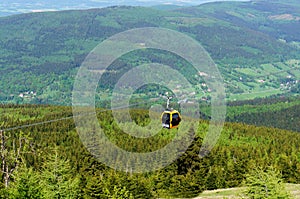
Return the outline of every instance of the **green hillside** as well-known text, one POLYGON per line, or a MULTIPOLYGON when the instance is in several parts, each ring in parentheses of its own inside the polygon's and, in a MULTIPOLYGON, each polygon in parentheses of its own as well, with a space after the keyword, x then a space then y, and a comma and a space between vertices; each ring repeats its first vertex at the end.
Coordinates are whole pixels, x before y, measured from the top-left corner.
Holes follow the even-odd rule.
POLYGON ((285 5, 294 6, 295 8, 299 8, 299 4, 297 0, 285 0, 287 1, 283 0, 275 0, 272 2, 281 4, 285 5))
POLYGON ((283 1, 279 3, 275 1, 270 2, 266 1, 253 1, 249 2, 225 2, 211 3, 202 5, 195 8, 191 8, 183 9, 184 13, 192 13, 196 16, 205 14, 212 17, 240 26, 256 31, 263 33, 272 38, 276 39, 280 39, 288 43, 295 41, 299 41, 299 20, 300 14, 299 3, 297 2, 292 3, 287 1, 283 1))
MULTIPOLYGON (((291 5, 260 1, 258 2, 222 2, 205 4, 195 7, 184 8, 171 11, 140 7, 121 6, 98 9, 24 14, 0 18, 0 62, 1 66, 0 85, 0 101, 4 103, 34 103, 70 105, 74 78, 79 67, 86 56, 96 45, 110 36, 120 32, 134 28, 147 27, 161 27, 173 29, 187 34, 200 42, 210 54, 224 77, 228 100, 240 100, 286 93, 292 91, 298 94, 298 90, 293 88, 299 86, 296 80, 300 78, 299 67, 300 54, 299 49, 299 10, 291 5)), ((114 80, 102 89, 111 88, 113 82, 125 72, 124 70, 142 63, 151 63, 158 59, 177 69, 182 68, 187 69, 186 74, 194 79, 192 84, 200 90, 191 100, 197 100, 210 95, 206 88, 201 87, 202 81, 194 82, 195 79, 199 79, 189 65, 175 56, 167 55, 163 52, 152 52, 147 53, 143 52, 134 52, 116 62, 112 70, 117 69, 117 75, 111 78, 109 71, 107 77, 114 80)))
MULTIPOLYGON (((265 168, 272 166, 282 173, 283 182, 300 184, 300 172, 299 149, 300 133, 264 127, 258 127, 235 123, 226 123, 217 144, 209 154, 203 158, 199 158, 199 152, 208 128, 208 121, 199 121, 199 125, 196 131, 190 130, 188 135, 195 136, 192 143, 180 158, 164 168, 151 172, 135 174, 128 168, 128 172, 121 172, 110 169, 92 156, 79 138, 72 117, 72 111, 70 107, 26 105, 19 106, 7 105, 1 105, 0 112, 1 129, 0 134, 5 142, 0 141, 10 155, 1 156, 7 161, 8 168, 15 168, 14 162, 17 161, 19 165, 6 187, 5 182, 5 177, 2 172, 0 191, 1 198, 9 198, 19 196, 19 198, 48 196, 55 197, 59 195, 74 198, 108 198, 116 196, 127 198, 131 195, 135 198, 180 198, 195 197, 205 190, 219 189, 243 186, 245 175, 257 168, 265 168), (20 145, 17 143, 22 143, 19 159, 14 160, 20 145)), ((97 109, 97 116, 100 124, 109 140, 119 147, 127 151, 142 153, 154 151, 171 142, 177 131, 163 129, 153 137, 143 139, 130 136, 122 131, 120 127, 127 129, 127 133, 132 130, 131 123, 124 123, 122 127, 118 125, 110 111, 106 111, 102 109, 97 109)), ((144 125, 149 119, 148 111, 144 111, 131 109, 131 116, 139 119, 135 121, 139 125, 144 125)), ((103 148, 101 154, 111 153, 109 148, 103 148)), ((182 125, 190 124, 189 118, 184 118, 182 125)), ((167 157, 162 155, 157 157, 156 161, 167 157)), ((140 166, 147 165, 147 162, 139 162, 140 166)), ((120 157, 116 154, 116 164, 120 157)))
POLYGON ((249 101, 236 106, 234 102, 228 106, 228 110, 227 120, 229 121, 240 122, 254 125, 259 126, 266 126, 297 131, 300 132, 300 116, 299 112, 300 108, 300 103, 299 98, 290 99, 288 98, 275 99, 268 100, 268 102, 263 100, 249 101))
POLYGON ((168 4, 161 4, 159 5, 152 6, 150 7, 155 9, 162 10, 177 10, 181 8, 182 8, 187 6, 183 6, 168 4))
MULTIPOLYGON (((148 7, 116 6, 98 9, 61 11, 23 14, 0 18, 0 199, 33 198, 123 198, 233 198, 250 185, 249 179, 259 180, 267 176, 267 180, 263 184, 263 191, 269 192, 269 185, 281 189, 283 195, 285 184, 291 196, 299 197, 300 171, 300 81, 300 7, 297 0, 255 0, 242 2, 214 2, 191 7, 160 6, 148 7), (144 27, 159 27, 178 31, 191 37, 201 44, 209 54, 222 74, 226 91, 226 121, 220 135, 213 134, 210 122, 212 103, 217 111, 219 103, 213 104, 214 88, 209 88, 206 77, 213 82, 216 76, 208 76, 204 71, 198 71, 184 58, 171 52, 150 48, 144 48, 127 53, 116 60, 104 71, 98 69, 96 64, 89 67, 95 76, 102 75, 95 90, 96 95, 86 100, 95 100, 95 112, 85 112, 85 105, 90 103, 84 100, 71 106, 73 85, 79 68, 90 51, 107 38, 123 31, 144 27), (112 95, 116 84, 130 70, 149 63, 168 65, 181 74, 175 76, 167 69, 160 67, 154 75, 167 74, 166 81, 173 86, 173 91, 158 79, 152 83, 134 89, 130 85, 121 85, 122 91, 131 93, 129 105, 113 108, 112 99, 123 99, 125 95, 112 95), (171 99, 171 106, 181 112, 182 118, 179 129, 161 129, 160 111, 167 102, 163 97, 167 92, 171 95, 179 93, 171 99), (183 112, 184 107, 187 112, 201 116, 195 119, 183 112), (255 171, 264 172, 262 178, 255 176, 255 171), (266 174, 271 170, 276 175, 271 178, 266 174), (181 75, 186 78, 188 83, 181 81, 181 75), (199 112, 193 108, 195 104, 199 105, 199 112), (208 143, 212 143, 217 139, 212 149, 208 143), (189 82, 193 88, 187 87, 189 82), (180 107, 178 100, 183 102, 180 107), (104 132, 98 131, 99 126, 104 132)), ((79 81, 74 96, 85 99, 90 94, 79 81)), ((143 77, 147 81, 154 74, 146 73, 143 77)), ((134 78, 128 78, 130 83, 140 82, 134 78)), ((214 122, 218 125, 218 113, 214 113, 217 118, 214 122)), ((139 46, 147 46, 140 40, 139 46)), ((128 47, 122 43, 119 48, 128 47)))

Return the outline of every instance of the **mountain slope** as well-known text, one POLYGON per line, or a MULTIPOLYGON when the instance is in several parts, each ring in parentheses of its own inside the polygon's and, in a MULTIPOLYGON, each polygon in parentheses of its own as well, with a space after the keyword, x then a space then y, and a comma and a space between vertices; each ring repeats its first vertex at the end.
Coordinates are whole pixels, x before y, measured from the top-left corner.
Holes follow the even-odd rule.
MULTIPOLYGON (((270 89, 275 89, 277 93, 288 92, 289 87, 280 92, 280 84, 293 81, 300 77, 297 70, 271 75, 267 74, 284 70, 290 70, 299 66, 297 60, 300 60, 300 55, 298 46, 299 38, 298 29, 285 29, 285 27, 298 27, 300 21, 296 20, 281 21, 270 17, 281 13, 273 11, 279 8, 277 4, 262 2, 220 2, 204 4, 196 7, 185 8, 174 11, 165 11, 148 8, 123 6, 77 11, 67 11, 24 14, 0 18, 0 62, 1 66, 0 85, 0 102, 70 104, 70 97, 74 79, 77 70, 87 53, 103 40, 119 32, 134 28, 145 27, 161 27, 174 29, 190 35, 200 42, 211 55, 221 71, 224 77, 228 95, 233 93, 254 92, 259 92, 270 89), (260 76, 268 76, 269 82, 262 84, 258 81, 260 76), (261 5, 267 6, 271 10, 266 13, 266 9, 262 9, 261 5), (286 79, 286 75, 291 75, 292 79, 286 79), (256 16, 254 21, 251 17, 251 14, 256 16), (276 33, 277 27, 281 27, 276 33), (264 30, 263 24, 267 25, 264 30)), ((300 12, 288 5, 280 6, 282 13, 290 13, 296 18, 300 12)), ((134 66, 138 56, 126 60, 134 66)), ((152 62, 151 58, 147 58, 147 62, 152 62)), ((121 64, 118 68, 122 68, 121 64)), ((197 97, 201 97, 200 93, 197 97)))
MULTIPOLYGON (((69 160, 72 166, 73 176, 80 175, 81 184, 79 188, 82 195, 91 196, 91 193, 103 193, 107 179, 113 185, 118 185, 133 193, 135 198, 179 198, 196 197, 204 190, 209 190, 242 186, 241 184, 247 173, 258 167, 264 168, 272 166, 282 172, 283 182, 300 183, 299 160, 300 151, 299 150, 300 134, 284 130, 233 123, 226 123, 216 145, 206 157, 200 158, 199 153, 203 140, 207 133, 209 125, 206 121, 199 121, 199 128, 194 132, 194 128, 190 128, 189 132, 183 135, 185 140, 191 136, 195 136, 187 150, 175 161, 161 170, 143 173, 131 173, 119 172, 109 168, 91 154, 87 149, 93 150, 101 141, 100 136, 91 135, 94 141, 92 145, 83 145, 74 122, 70 117, 72 113, 72 107, 52 106, 24 105, 17 106, 9 105, 0 105, 0 120, 4 121, 0 128, 23 126, 14 131, 5 131, 6 135, 11 135, 11 142, 19 136, 20 131, 32 139, 31 146, 40 153, 26 153, 23 161, 33 169, 40 172, 47 154, 53 154, 53 148, 57 149, 59 156, 69 160), (53 121, 42 124, 41 121, 53 121), (147 196, 139 194, 151 193, 147 196), (96 182, 94 177, 100 177, 96 182), (25 125, 37 123, 36 125, 25 125)), ((171 130, 161 129, 153 136, 141 139, 130 135, 129 132, 133 132, 135 128, 131 122, 125 122, 123 127, 115 120, 112 112, 97 108, 97 117, 107 139, 116 146, 128 152, 141 153, 148 153, 162 148, 168 144, 174 144, 174 140, 181 141, 180 137, 174 138, 178 133, 177 129, 171 130)), ((145 121, 149 121, 148 111, 130 109, 133 118, 139 118, 138 125, 142 125, 145 121)), ((143 161, 138 157, 132 161, 137 163, 137 167, 157 161, 166 160, 169 155, 162 153, 154 157, 148 162, 143 161)), ((117 153, 112 156, 117 164, 124 158, 124 154, 117 153)), ((111 147, 101 147, 101 154, 112 154, 111 147)), ((181 123, 192 127, 188 118, 181 123)), ((113 186, 108 188, 113 191, 113 186)))
MULTIPOLYGON (((259 53, 271 51, 271 54, 284 56, 289 53, 284 52, 287 43, 300 41, 300 10, 292 6, 268 2, 266 1, 252 2, 220 2, 204 4, 197 7, 192 7, 180 10, 184 13, 190 14, 195 17, 202 17, 204 16, 221 20, 223 21, 223 27, 218 25, 213 35, 214 36, 219 33, 218 38, 228 39, 232 40, 222 44, 223 47, 234 47, 235 50, 239 49, 243 51, 242 46, 250 46, 250 47, 261 51, 255 55, 259 57, 259 53), (230 29, 231 34, 222 34, 226 28, 230 29), (250 35, 255 37, 251 39, 250 35), (266 44, 261 42, 265 40, 266 44)), ((208 43, 213 43, 212 39, 205 42, 208 43)), ((200 29, 204 29, 202 26, 200 29)))

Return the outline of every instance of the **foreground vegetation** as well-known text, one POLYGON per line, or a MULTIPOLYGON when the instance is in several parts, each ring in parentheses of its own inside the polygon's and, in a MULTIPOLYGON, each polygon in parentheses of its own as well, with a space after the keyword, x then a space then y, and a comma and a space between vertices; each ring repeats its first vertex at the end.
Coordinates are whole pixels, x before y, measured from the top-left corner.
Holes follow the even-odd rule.
MULTIPOLYGON (((77 70, 88 53, 102 41, 113 35, 133 28, 154 27, 168 28, 189 35, 200 43, 209 52, 224 78, 229 100, 239 100, 290 92, 295 93, 299 92, 299 51, 299 24, 297 20, 300 15, 299 9, 294 9, 294 1, 275 3, 269 1, 249 2, 219 2, 175 10, 158 10, 150 8, 140 7, 121 6, 81 11, 73 11, 51 12, 24 14, 0 18, 0 62, 1 66, 0 87, 0 101, 7 103, 23 103, 71 105, 71 93, 77 70), (287 15, 291 17, 282 18, 287 15)), ((198 71, 189 70, 191 66, 183 62, 178 58, 165 53, 158 56, 159 53, 147 52, 133 52, 126 57, 116 60, 107 75, 104 86, 113 82, 133 66, 145 63, 159 63, 168 65, 175 68, 188 77, 195 77, 199 80, 198 71)), ((198 99, 209 96, 208 88, 199 81, 194 86, 199 88, 198 99)))
MULTIPOLYGON (((226 198, 240 198, 245 188, 229 188, 227 189, 220 189, 208 191, 205 191, 202 193, 197 197, 194 199, 199 199, 203 198, 207 199, 226 198)), ((291 193, 292 197, 299 199, 300 197, 300 185, 298 184, 286 184, 286 188, 289 193, 291 193)))
MULTIPOLYGON (((208 156, 200 159, 199 152, 208 127, 207 121, 199 121, 199 127, 196 132, 190 131, 195 137, 192 143, 184 154, 173 163, 166 167, 157 171, 137 174, 130 172, 130 168, 127 172, 114 171, 96 160, 82 144, 75 129, 73 120, 69 118, 72 114, 70 107, 45 106, 26 105, 22 106, 5 105, 0 108, 1 116, 1 129, 50 120, 54 122, 3 132, 5 142, 1 141, 1 145, 7 149, 1 152, 1 157, 5 159, 9 171, 14 168, 7 179, 8 171, 2 168, 2 196, 14 198, 26 197, 28 193, 32 198, 63 198, 95 198, 120 197, 147 198, 170 197, 178 198, 187 197, 195 197, 205 190, 209 190, 242 186, 247 175, 257 168, 267 168, 271 166, 282 173, 283 182, 300 184, 300 153, 299 149, 300 137, 299 133, 267 127, 257 127, 245 124, 231 123, 226 123, 217 144, 208 156), (64 121, 53 119, 68 117, 64 121)), ((113 119, 110 111, 98 111, 99 123, 113 142, 120 147, 133 152, 148 152, 162 147, 173 139, 172 134, 176 134, 176 130, 162 130, 159 135, 144 139, 134 139, 121 131, 113 119)), ((143 125, 147 123, 149 119, 148 112, 141 110, 131 110, 131 114, 139 124, 143 125)))

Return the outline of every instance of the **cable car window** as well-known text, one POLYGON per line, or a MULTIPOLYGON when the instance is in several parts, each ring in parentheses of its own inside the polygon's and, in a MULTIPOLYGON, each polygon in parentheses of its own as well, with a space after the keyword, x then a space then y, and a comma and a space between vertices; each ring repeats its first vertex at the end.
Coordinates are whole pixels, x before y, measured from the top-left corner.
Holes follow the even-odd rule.
POLYGON ((174 113, 173 115, 172 113, 172 126, 176 126, 179 125, 180 121, 180 118, 178 113, 174 113))
POLYGON ((170 123, 170 115, 168 113, 164 113, 162 117, 162 121, 163 123, 168 124, 170 123))

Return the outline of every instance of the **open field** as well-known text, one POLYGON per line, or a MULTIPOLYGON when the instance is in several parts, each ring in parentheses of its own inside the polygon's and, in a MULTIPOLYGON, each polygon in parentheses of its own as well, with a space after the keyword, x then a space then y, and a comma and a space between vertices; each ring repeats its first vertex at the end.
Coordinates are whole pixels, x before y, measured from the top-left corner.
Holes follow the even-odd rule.
MULTIPOLYGON (((220 189, 208 191, 204 191, 199 197, 194 198, 196 199, 206 199, 225 198, 239 198, 243 188, 230 188, 228 189, 220 189)), ((287 189, 295 198, 296 199, 300 199, 300 184, 286 184, 287 188, 287 189)))

